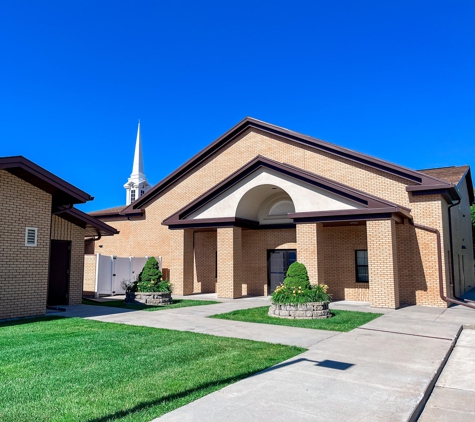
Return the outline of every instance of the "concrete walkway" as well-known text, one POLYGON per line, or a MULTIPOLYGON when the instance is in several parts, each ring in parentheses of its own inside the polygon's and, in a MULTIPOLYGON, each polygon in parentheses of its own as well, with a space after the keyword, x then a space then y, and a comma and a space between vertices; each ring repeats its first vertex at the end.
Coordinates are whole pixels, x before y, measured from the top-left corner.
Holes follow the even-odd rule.
POLYGON ((421 422, 431 422, 435 421, 442 422, 458 422, 475 421, 475 329, 464 329, 461 334, 453 351, 450 357, 440 376, 419 420, 421 422))
POLYGON ((159 418, 160 422, 175 421, 288 421, 399 421, 416 420, 464 325, 475 324, 475 311, 460 307, 448 309, 413 306, 399 310, 373 309, 359 302, 340 302, 332 304, 333 308, 385 313, 382 317, 348 333, 342 333, 205 318, 210 315, 235 310, 267 305, 269 298, 246 298, 213 305, 148 312, 90 306, 72 306, 62 315, 83 317, 103 321, 172 329, 301 346, 309 349, 305 353, 253 376, 222 389, 159 418))

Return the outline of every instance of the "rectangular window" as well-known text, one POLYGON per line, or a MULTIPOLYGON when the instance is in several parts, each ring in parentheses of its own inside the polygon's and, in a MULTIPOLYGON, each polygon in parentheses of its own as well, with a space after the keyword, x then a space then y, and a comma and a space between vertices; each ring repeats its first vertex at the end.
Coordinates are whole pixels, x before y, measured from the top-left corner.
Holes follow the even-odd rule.
POLYGON ((356 282, 369 282, 368 259, 368 255, 367 250, 355 250, 356 272, 356 282))
POLYGON ((25 234, 25 246, 37 247, 37 228, 30 227, 26 227, 25 234))
POLYGON ((135 197, 135 190, 131 190, 131 202, 134 202, 136 198, 135 197))

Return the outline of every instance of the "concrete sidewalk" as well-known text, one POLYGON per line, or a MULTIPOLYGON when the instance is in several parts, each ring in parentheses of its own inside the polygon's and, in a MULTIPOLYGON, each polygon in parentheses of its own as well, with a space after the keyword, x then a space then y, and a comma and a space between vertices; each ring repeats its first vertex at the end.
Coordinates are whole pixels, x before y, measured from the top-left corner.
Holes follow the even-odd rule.
POLYGON ((66 316, 78 316, 104 321, 173 329, 302 346, 308 348, 307 352, 258 374, 229 386, 161 417, 159 421, 282 421, 296 420, 301 421, 399 421, 416 420, 464 324, 475 325, 475 311, 460 307, 448 309, 413 306, 395 311, 374 309, 359 302, 339 302, 331 304, 333 308, 377 312, 383 312, 384 316, 348 333, 344 333, 210 319, 205 316, 234 310, 268 305, 268 298, 248 298, 213 305, 148 312, 89 306, 69 307, 66 316))
POLYGON ((453 351, 449 359, 440 376, 419 420, 420 422, 445 421, 458 422, 475 421, 475 329, 464 329, 461 334, 453 351))

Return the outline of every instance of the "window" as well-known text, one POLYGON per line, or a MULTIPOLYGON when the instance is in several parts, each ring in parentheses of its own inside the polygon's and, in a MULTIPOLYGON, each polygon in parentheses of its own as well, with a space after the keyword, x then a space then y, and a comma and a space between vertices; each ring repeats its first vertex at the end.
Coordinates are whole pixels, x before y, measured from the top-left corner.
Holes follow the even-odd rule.
POLYGON ((368 255, 367 250, 355 250, 356 272, 356 282, 369 282, 368 259, 368 255))
POLYGON ((131 191, 131 202, 134 202, 136 198, 135 197, 135 191, 133 188, 131 191))
POLYGON ((37 247, 37 228, 30 227, 26 227, 25 234, 25 246, 37 247))

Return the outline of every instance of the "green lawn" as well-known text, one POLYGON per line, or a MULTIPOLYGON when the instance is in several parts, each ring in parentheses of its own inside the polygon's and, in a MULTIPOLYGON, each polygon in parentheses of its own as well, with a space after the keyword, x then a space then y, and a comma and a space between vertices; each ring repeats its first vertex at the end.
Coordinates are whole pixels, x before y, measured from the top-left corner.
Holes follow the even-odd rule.
POLYGON ((140 304, 125 304, 123 300, 113 300, 101 302, 83 299, 81 303, 86 305, 101 306, 105 306, 121 308, 130 309, 151 311, 155 311, 169 309, 186 307, 195 306, 207 305, 221 303, 217 301, 203 300, 193 300, 173 299, 173 303, 169 305, 160 305, 160 306, 140 304))
POLYGON ((375 319, 382 315, 378 313, 359 312, 339 310, 332 310, 333 317, 327 319, 301 320, 272 317, 268 315, 269 306, 234 311, 227 313, 210 316, 210 318, 214 318, 267 324, 291 326, 295 327, 347 332, 351 330, 375 319))
POLYGON ((148 421, 234 382, 303 352, 302 348, 192 333, 71 318, 46 317, 0 324, 0 421, 75 421, 102 422, 115 420, 126 421, 148 421))

